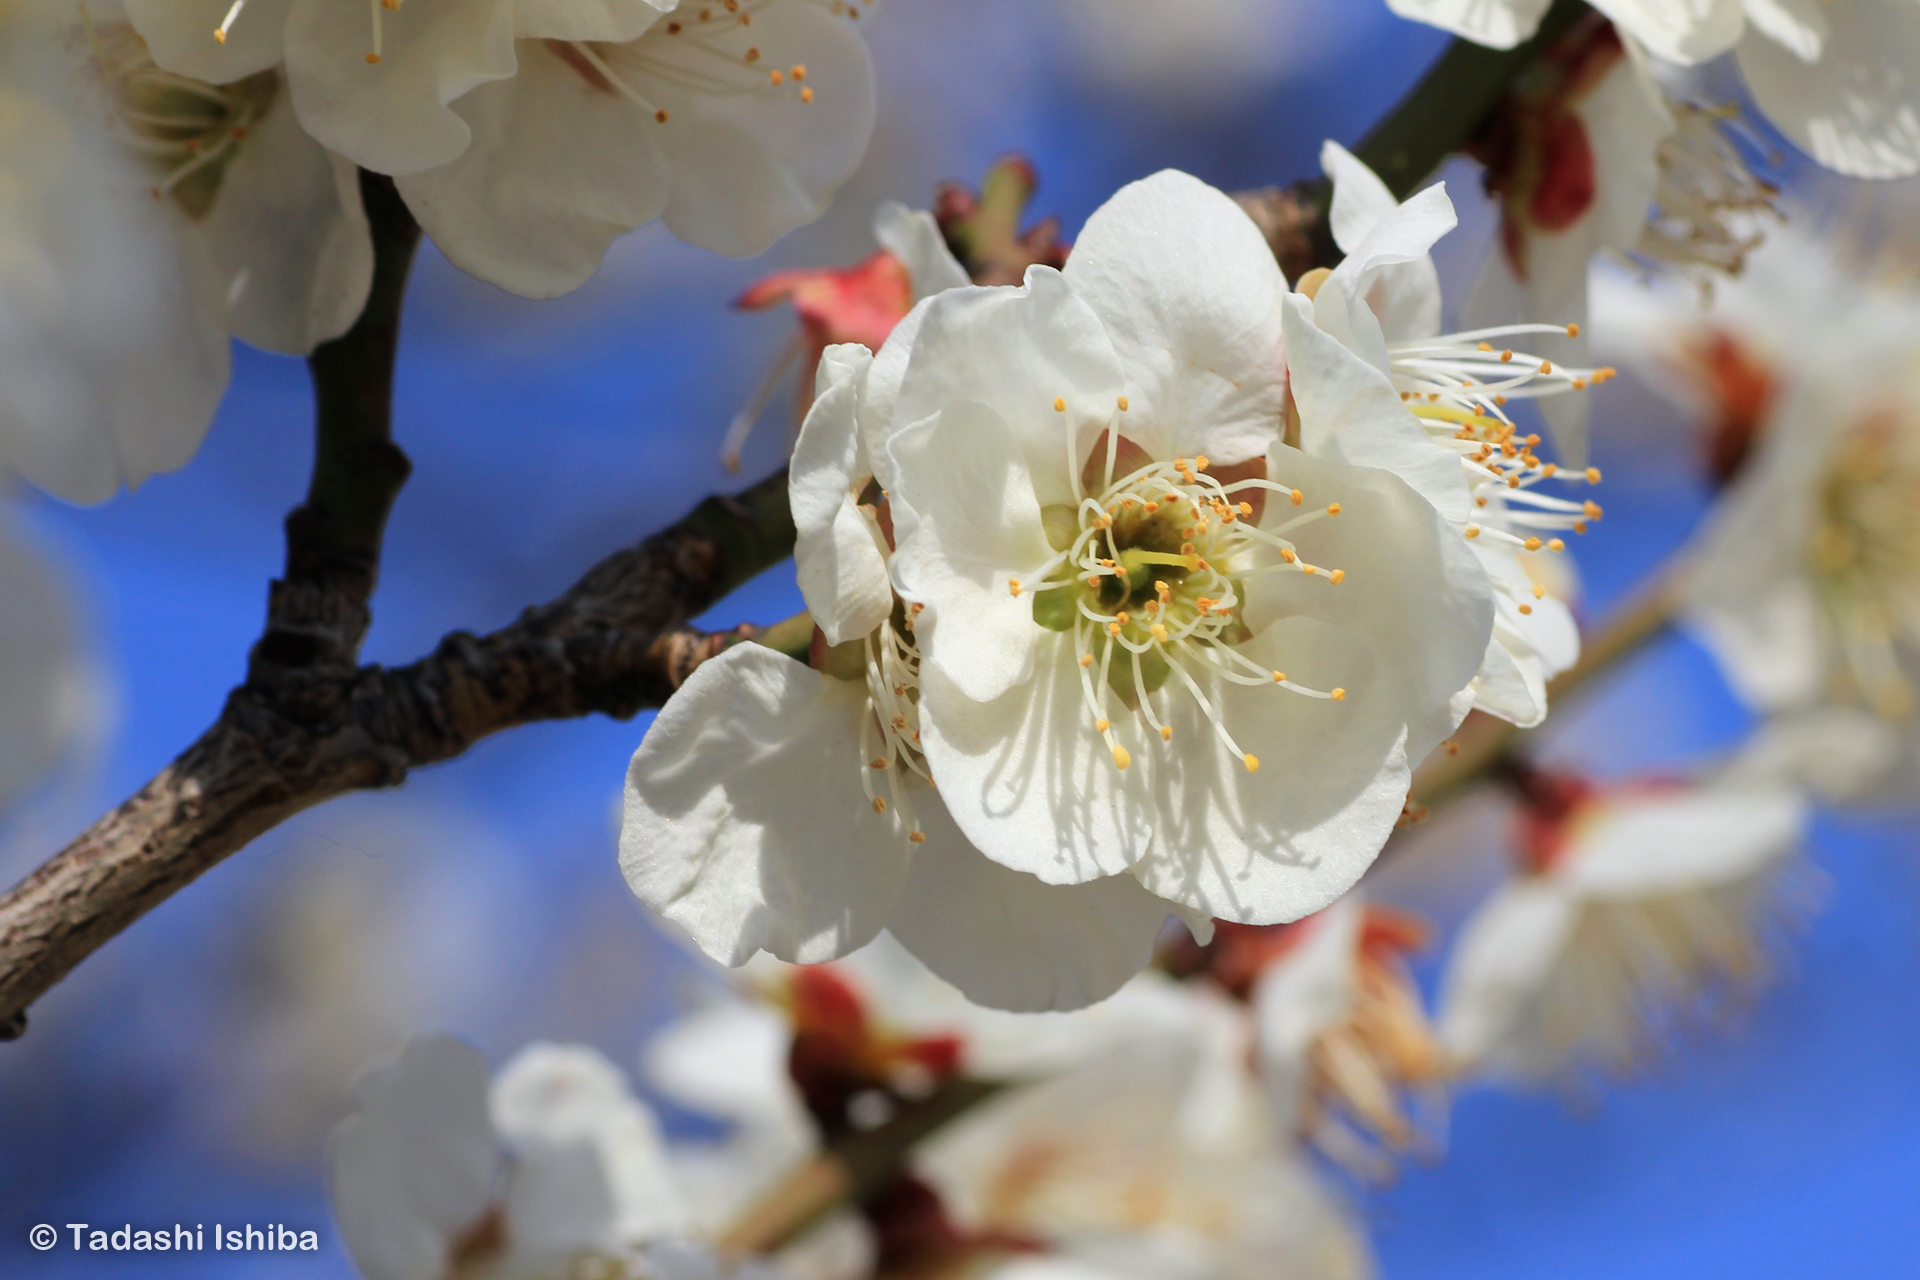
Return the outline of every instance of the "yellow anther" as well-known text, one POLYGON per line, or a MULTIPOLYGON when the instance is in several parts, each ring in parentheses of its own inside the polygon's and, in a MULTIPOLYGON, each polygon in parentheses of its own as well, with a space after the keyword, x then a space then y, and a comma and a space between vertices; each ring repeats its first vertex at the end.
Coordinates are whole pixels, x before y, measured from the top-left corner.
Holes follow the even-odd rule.
POLYGON ((1586 480, 1590 483, 1597 484, 1601 482, 1602 475, 1600 469, 1590 465, 1585 472, 1586 480))
POLYGON ((1550 361, 1543 360, 1540 366, 1539 372, 1544 375, 1553 373, 1552 366, 1550 361))
POLYGON ((1289 496, 1293 505, 1297 506, 1302 505, 1304 498, 1303 492, 1296 488, 1291 491, 1289 496))
POLYGON ((1276 670, 1271 672, 1273 680, 1276 684, 1283 683, 1286 679, 1285 673, 1276 670))
POLYGON ((1546 591, 1545 587, 1540 584, 1534 584, 1531 589, 1533 594, 1536 599, 1544 598, 1546 591))
POLYGON ((1108 635, 1116 637, 1121 633, 1122 625, 1117 622, 1111 622, 1107 625, 1108 635))
POLYGON ((1147 514, 1155 514, 1160 508, 1160 504, 1153 501, 1147 501, 1144 505, 1144 509, 1147 514))
POLYGON ((1512 361, 1514 352, 1510 349, 1502 351, 1500 358, 1503 363, 1512 361))
POLYGON ((1163 741, 1170 741, 1173 735, 1173 731, 1171 725, 1164 725, 1160 727, 1159 733, 1163 741))
POLYGON ((1094 727, 1096 732, 1101 733, 1107 732, 1110 727, 1110 721, 1104 718, 1100 718, 1095 721, 1094 727))
POLYGON ((1112 748, 1113 759, 1117 768, 1123 771, 1129 767, 1131 762, 1130 754, 1124 746, 1116 745, 1112 748))
POLYGON ((1056 397, 1053 403, 1053 406, 1056 412, 1064 412, 1066 405, 1063 397, 1056 397))
POLYGON ((1116 620, 1120 626, 1124 626, 1130 623, 1131 619, 1128 613, 1121 611, 1116 616, 1116 620))
POLYGON ((1295 552, 1288 548, 1281 548, 1279 553, 1282 559, 1286 563, 1291 564, 1295 563, 1297 558, 1295 552))
POLYGON ((1194 469, 1197 471, 1203 471, 1208 469, 1210 465, 1210 460, 1203 455, 1197 456, 1194 460, 1194 469))
POLYGON ((916 602, 910 606, 910 612, 916 617, 925 610, 925 604, 916 602))
POLYGON ((1257 772, 1260 766, 1260 761, 1255 755, 1248 753, 1243 756, 1243 763, 1249 772, 1257 772))
POLYGON ((1581 329, 1577 323, 1569 323, 1566 327, 1566 333, 1569 338, 1576 338, 1580 336, 1581 329))
POLYGON ((216 43, 224 45, 226 42, 227 36, 224 29, 217 29, 213 32, 216 43))
POLYGON ((655 119, 657 123, 664 124, 670 119, 667 109, 658 109, 655 113, 655 119))
POLYGON ((1450 739, 1442 743, 1448 756, 1457 756, 1460 750, 1460 744, 1455 740, 1450 739))
POLYGON ((789 73, 792 79, 797 82, 804 81, 807 74, 807 69, 805 64, 795 64, 791 68, 789 73))
POLYGON ((1542 473, 1543 477, 1550 478, 1557 474, 1558 468, 1557 464, 1549 462, 1542 465, 1542 473))
POLYGON ((1493 348, 1490 343, 1482 341, 1477 344, 1477 350, 1484 352, 1491 352, 1493 348))
POLYGON ((1117 407, 1122 412, 1128 411, 1129 407, 1129 398, 1123 395, 1117 398, 1117 407))
POLYGON ((1564 550, 1565 543, 1560 538, 1549 539, 1547 545, 1548 549, 1553 552, 1560 552, 1564 550))
POLYGON ((1531 604, 1522 603, 1518 607, 1518 611, 1523 615, 1530 615, 1533 611, 1531 604))
POLYGON ((927 837, 923 832, 916 830, 909 833, 908 840, 913 844, 921 844, 926 842, 927 837))
POLYGON ((1079 665, 1083 668, 1088 668, 1092 665, 1093 658, 1091 654, 1082 654, 1079 659, 1079 665))
POLYGON ((1463 532, 1465 537, 1470 539, 1478 537, 1481 531, 1479 527, 1474 525, 1467 525, 1463 532))
POLYGON ((1330 516, 1336 516, 1340 514, 1342 510, 1341 504, 1337 502, 1329 504, 1325 512, 1330 516))
POLYGON ((1330 578, 1331 583, 1338 584, 1343 581, 1345 574, 1343 569, 1336 569, 1331 573, 1330 578))
POLYGON ((1603 511, 1600 505, 1590 500, 1586 500, 1583 505, 1584 512, 1588 519, 1595 520, 1602 518, 1603 511))
POLYGON ((1535 536, 1527 539, 1524 545, 1526 550, 1531 551, 1538 551, 1543 544, 1539 537, 1535 536))
POLYGON ((883 814, 887 808, 886 801, 882 798, 876 797, 871 800, 871 806, 874 813, 879 814, 883 814))
POLYGON ((1236 505, 1238 511, 1241 516, 1250 517, 1253 513, 1253 509, 1251 503, 1247 502, 1242 502, 1236 505))
POLYGON ((1336 687, 1330 693, 1330 698, 1335 701, 1339 701, 1344 700, 1347 691, 1341 687, 1336 687))
POLYGON ((747 62, 754 62, 758 60, 760 56, 760 50, 756 47, 751 47, 745 51, 744 57, 747 62))
POLYGON ((800 93, 801 102, 810 104, 814 99, 814 90, 809 86, 803 86, 800 93))
POLYGON ((368 65, 378 65, 381 61, 381 57, 378 53, 368 52, 365 56, 365 60, 368 65))
POLYGON ((1167 642, 1169 638, 1169 634, 1165 626, 1159 623, 1154 623, 1150 629, 1150 633, 1155 640, 1163 643, 1167 642))
POLYGON ((778 69, 774 69, 769 71, 769 83, 776 86, 784 83, 784 74, 778 69))
POLYGON ((869 760, 869 767, 876 770, 881 770, 888 767, 888 762, 882 758, 877 757, 869 760))
POLYGON ((1021 582, 1017 579, 1010 579, 1009 584, 1010 595, 1014 597, 1019 597, 1021 590, 1021 582))

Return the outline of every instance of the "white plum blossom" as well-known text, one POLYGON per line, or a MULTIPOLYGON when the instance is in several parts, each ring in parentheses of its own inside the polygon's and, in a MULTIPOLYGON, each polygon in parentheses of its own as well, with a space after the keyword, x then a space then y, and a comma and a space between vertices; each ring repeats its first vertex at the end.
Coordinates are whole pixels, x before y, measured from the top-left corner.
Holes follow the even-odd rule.
POLYGON ((1730 777, 1701 787, 1602 790, 1581 796, 1534 827, 1524 852, 1528 870, 1495 893, 1464 926, 1450 957, 1438 1023, 1441 1040, 1459 1069, 1528 1082, 1564 1078, 1586 1066, 1623 1070, 1642 1058, 1661 1029, 1724 997, 1745 995, 1767 975, 1766 932, 1794 911, 1806 873, 1797 856, 1809 816, 1806 802, 1791 788, 1730 777))
POLYGON ((873 120, 873 86, 865 48, 841 7, 805 0, 599 0, 588 4, 518 0, 381 0, 368 10, 321 0, 133 0, 132 17, 166 68, 225 84, 280 64, 301 121, 313 136, 363 167, 395 175, 411 210, 449 259, 473 274, 527 297, 566 293, 592 275, 612 238, 657 219, 687 243, 733 256, 755 255, 789 230, 817 218, 863 154, 873 120))
POLYGON ((1072 887, 1051 885, 987 859, 958 831, 932 787, 918 742, 918 656, 909 627, 894 628, 887 545, 874 508, 858 502, 874 473, 855 423, 863 399, 884 394, 870 385, 877 362, 863 346, 831 347, 821 361, 818 394, 796 445, 791 482, 798 576, 827 650, 824 671, 755 645, 740 645, 703 664, 663 709, 629 766, 621 865, 635 893, 722 963, 739 965, 763 948, 783 960, 810 964, 843 956, 887 928, 925 963, 981 1003, 1020 1010, 1076 1008, 1105 998, 1147 963, 1170 906, 1124 875, 1072 887))
MULTIPOLYGON (((1920 61, 1920 11, 1908 0, 1593 0, 1593 6, 1657 58, 1670 63, 1693 64, 1733 51, 1754 101, 1783 132, 1823 165, 1856 178, 1897 178, 1920 172, 1920 81, 1912 70, 1920 61)), ((1393 11, 1495 48, 1511 48, 1533 34, 1549 7, 1549 0, 1388 0, 1393 11)))
POLYGON ((1031 267, 1022 286, 947 290, 898 329, 874 362, 905 368, 860 414, 870 454, 885 453, 897 550, 890 565, 920 652, 918 745, 954 823, 993 861, 1062 885, 1126 874, 1190 914, 1260 922, 1294 918, 1323 906, 1358 878, 1401 813, 1410 765, 1444 735, 1429 730, 1478 666, 1491 616, 1484 574, 1430 507, 1397 476, 1364 463, 1313 458, 1278 439, 1285 394, 1280 318, 1286 288, 1263 238, 1230 198, 1172 170, 1123 189, 1087 222, 1064 272, 1031 267))
MULTIPOLYGON (((630 1091, 622 1073, 599 1054, 585 1047, 538 1043, 524 1048, 492 1081, 478 1052, 450 1036, 412 1038, 396 1056, 371 1068, 354 1086, 355 1112, 336 1127, 327 1144, 328 1183, 336 1220, 356 1267, 367 1280, 564 1280, 595 1276, 609 1280, 720 1280, 730 1273, 707 1247, 686 1237, 692 1214, 677 1184, 654 1116, 630 1091)), ((773 1280, 777 1273, 751 1262, 736 1273, 773 1280)))
POLYGON ((33 4, 15 12, 0 35, 8 113, 18 122, 0 143, 0 280, 0 463, 67 499, 93 503, 189 460, 207 429, 229 376, 228 333, 268 350, 300 355, 347 330, 360 311, 372 276, 372 252, 355 172, 303 133, 288 102, 282 76, 270 69, 219 87, 158 68, 139 37, 108 5, 74 14, 33 4))
POLYGON ((1544 480, 1598 481, 1597 469, 1563 470, 1533 453, 1539 437, 1520 434, 1503 407, 1512 400, 1582 393, 1612 371, 1565 367, 1495 342, 1577 331, 1577 325, 1521 324, 1441 335, 1438 277, 1427 250, 1456 223, 1444 186, 1432 186, 1400 204, 1368 167, 1336 144, 1327 143, 1322 160, 1334 184, 1332 231, 1346 256, 1338 268, 1310 273, 1286 307, 1286 331, 1300 448, 1313 457, 1369 462, 1401 475, 1458 532, 1493 586, 1496 620, 1479 669, 1437 734, 1444 738, 1469 705, 1525 726, 1539 723, 1547 713, 1545 682, 1578 659, 1579 638, 1571 613, 1547 588, 1548 576, 1528 564, 1533 553, 1564 549, 1556 533, 1599 517, 1599 507, 1542 492, 1544 480))

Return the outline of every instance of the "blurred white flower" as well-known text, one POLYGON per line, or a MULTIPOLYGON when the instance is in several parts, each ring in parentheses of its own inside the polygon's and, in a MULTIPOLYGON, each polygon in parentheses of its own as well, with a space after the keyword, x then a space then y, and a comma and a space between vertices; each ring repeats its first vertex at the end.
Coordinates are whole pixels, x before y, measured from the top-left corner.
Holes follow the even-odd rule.
MULTIPOLYGON (((1593 5, 1660 60, 1690 65, 1734 50, 1747 85, 1758 105, 1781 130, 1823 165, 1857 178, 1896 178, 1920 172, 1920 82, 1912 72, 1920 57, 1920 10, 1908 0, 1636 0, 1593 0, 1593 5)), ((1510 48, 1533 34, 1550 0, 1388 0, 1393 11, 1496 48, 1510 48)))
POLYGON ((1372 1258, 1363 1234, 1276 1125, 1249 1062, 1252 1046, 1244 1008, 1200 984, 1161 983, 1165 1018, 1140 1025, 1070 1071, 995 1098, 936 1135, 915 1154, 913 1169, 936 1189, 964 1229, 1052 1250, 983 1272, 1000 1280, 1065 1276, 1130 1280, 1245 1280, 1276 1275, 1324 1280, 1358 1280, 1373 1273, 1372 1258))
POLYGON ((581 6, 542 0, 383 0, 368 12, 318 0, 130 0, 131 16, 166 69, 227 85, 265 72, 283 59, 292 102, 309 133, 357 164, 394 176, 421 225, 457 266, 514 292, 539 298, 568 292, 592 275, 612 238, 658 218, 686 242, 736 257, 757 254, 789 230, 817 218, 864 151, 873 120, 873 86, 865 48, 844 13, 807 0, 612 0, 581 6))
POLYGON ((1403 956, 1425 942, 1426 930, 1414 918, 1365 903, 1356 892, 1289 930, 1278 953, 1252 985, 1251 1000, 1258 1029, 1259 1057, 1282 1131, 1310 1142, 1358 1176, 1384 1180, 1393 1170, 1392 1158, 1431 1140, 1443 1102, 1438 1090, 1445 1064, 1403 956))
POLYGON ((1062 0, 1060 33, 1072 65, 1110 91, 1182 106, 1209 107, 1283 80, 1339 56, 1350 42, 1364 38, 1365 28, 1341 0, 1186 0, 1178 5, 1152 0, 1062 0))
MULTIPOLYGON (((1299 416, 1299 447, 1311 457, 1365 463, 1392 471, 1414 488, 1455 531, 1447 550, 1455 557, 1470 553, 1493 588, 1494 624, 1476 675, 1428 732, 1431 739, 1445 738, 1469 705, 1528 727, 1547 715, 1545 681, 1577 660, 1580 639, 1570 612, 1524 556, 1564 546, 1553 534, 1599 517, 1598 505, 1548 495, 1539 488, 1544 479, 1598 481, 1597 469, 1563 470, 1533 454, 1539 437, 1520 434, 1503 407, 1511 400, 1582 393, 1612 371, 1565 367, 1493 342, 1576 332, 1571 324, 1517 324, 1442 336, 1439 279, 1426 250, 1455 225, 1454 208, 1440 184, 1400 203, 1363 163, 1335 143, 1327 143, 1322 162, 1334 184, 1332 231, 1345 256, 1338 269, 1310 272, 1286 307, 1292 397, 1299 416)), ((1584 452, 1581 440, 1561 442, 1569 452, 1584 452)))
POLYGON ((1767 932, 1805 904, 1806 870, 1797 857, 1808 819, 1808 807, 1796 790, 1738 776, 1701 786, 1596 790, 1571 780, 1545 778, 1530 801, 1520 847, 1527 871, 1496 893, 1463 928, 1450 957, 1439 1020, 1441 1040, 1460 1069, 1527 1081, 1564 1078, 1583 1065, 1620 1070, 1635 1064, 1673 1022, 1746 996, 1767 976, 1767 932))
POLYGON ((524 1048, 489 1084, 485 1063, 474 1049, 448 1036, 411 1039, 398 1055, 371 1068, 354 1087, 356 1111, 336 1127, 327 1146, 328 1183, 336 1218, 355 1264, 367 1280, 435 1280, 485 1276, 501 1280, 575 1280, 579 1277, 717 1280, 729 1275, 774 1277, 765 1265, 726 1266, 709 1248, 685 1237, 692 1221, 652 1113, 632 1095, 620 1071, 590 1048, 539 1043, 524 1048))
POLYGON ((97 736, 102 714, 99 678, 85 654, 72 599, 49 563, 5 523, 6 513, 0 511, 0 726, 0 819, 4 819, 12 805, 97 736))
POLYGON ((0 35, 0 60, 8 68, 3 110, 11 119, 0 147, 0 349, 0 462, 69 500, 92 502, 187 462, 202 440, 227 381, 229 332, 268 350, 300 354, 351 326, 371 280, 372 254, 355 174, 300 130, 275 70, 219 87, 158 69, 126 22, 84 10, 77 21, 47 5, 16 10, 0 35))

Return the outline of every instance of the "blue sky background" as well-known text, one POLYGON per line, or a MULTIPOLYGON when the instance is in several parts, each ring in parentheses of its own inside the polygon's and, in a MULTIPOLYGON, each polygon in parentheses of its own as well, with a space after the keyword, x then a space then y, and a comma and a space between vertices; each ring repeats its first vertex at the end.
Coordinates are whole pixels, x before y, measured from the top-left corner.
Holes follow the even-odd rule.
MULTIPOLYGON (((704 978, 632 903, 614 864, 614 811, 624 764, 645 726, 598 719, 520 729, 387 793, 337 801, 270 834, 116 940, 36 1008, 31 1035, 0 1050, 0 1275, 351 1275, 327 1217, 317 1147, 357 1069, 414 1029, 453 1029, 499 1060, 530 1038, 587 1040, 623 1062, 704 978), (104 1259, 27 1250, 26 1228, 38 1223, 278 1222, 321 1231, 321 1255, 104 1259)), ((1229 189, 1309 175, 1324 136, 1354 143, 1445 43, 1369 0, 1208 0, 1181 24, 1140 13, 1183 6, 1111 1, 885 0, 868 25, 882 90, 882 123, 868 162, 828 217, 752 263, 725 262, 681 247, 654 227, 621 242, 600 277, 567 300, 529 304, 472 281, 425 252, 406 315, 396 425, 416 470, 393 516, 368 660, 406 662, 453 628, 488 630, 730 481, 715 460, 725 423, 788 333, 785 316, 732 314, 726 300, 773 266, 849 262, 867 253, 870 209, 889 196, 924 204, 937 179, 976 178, 998 152, 1024 150, 1043 176, 1037 207, 1074 227, 1121 183, 1172 164, 1229 189)), ((1459 1098, 1445 1157, 1368 1198, 1384 1275, 1398 1279, 1907 1275, 1920 1235, 1920 843, 1905 816, 1823 816, 1814 855, 1832 880, 1832 905, 1799 941, 1782 979, 1733 1030, 1708 1030, 1642 1076, 1579 1100, 1478 1090, 1459 1098)), ((280 522, 307 482, 310 410, 303 365, 241 350, 228 402, 193 464, 94 510, 33 501, 25 517, 84 597, 115 697, 114 729, 92 773, 0 840, 0 873, 10 880, 156 770, 208 723, 242 668, 282 553, 280 522)), ((1608 518, 1578 548, 1592 612, 1603 610, 1685 536, 1704 507, 1682 422, 1624 380, 1601 394, 1596 454, 1608 473, 1608 518)), ((1562 717, 1554 753, 1611 773, 1698 761, 1735 742, 1747 723, 1700 650, 1673 638, 1562 717)), ((774 621, 801 605, 784 568, 717 608, 712 622, 774 621)), ((1449 174, 1466 218, 1443 266, 1458 287, 1489 230, 1470 171, 1449 174)), ((746 479, 776 467, 788 409, 777 403, 746 453, 746 479)))

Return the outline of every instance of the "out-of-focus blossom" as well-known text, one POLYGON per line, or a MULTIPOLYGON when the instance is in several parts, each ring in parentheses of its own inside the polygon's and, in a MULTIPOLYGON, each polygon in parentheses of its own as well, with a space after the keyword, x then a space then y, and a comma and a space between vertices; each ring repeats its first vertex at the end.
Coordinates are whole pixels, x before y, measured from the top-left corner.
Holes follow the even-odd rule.
POLYGON ((1533 453, 1539 437, 1521 434, 1503 409, 1510 400, 1582 393, 1612 372, 1566 367, 1489 341, 1566 334, 1577 325, 1522 324, 1448 335, 1440 334, 1441 297, 1428 248, 1455 225, 1454 208, 1440 185, 1400 203, 1364 164, 1336 144, 1327 143, 1322 161, 1334 185, 1332 232, 1346 256, 1337 269, 1309 272, 1287 307, 1286 329, 1300 449, 1312 456, 1385 467, 1410 484, 1452 528, 1449 554, 1471 556, 1493 588, 1494 624, 1477 672, 1428 729, 1431 738, 1446 738, 1470 705, 1523 725, 1538 724, 1547 713, 1545 682, 1578 658, 1579 639, 1571 614, 1525 556, 1564 545, 1549 535, 1599 517, 1598 505, 1548 495, 1539 486, 1547 479, 1598 481, 1597 469, 1563 471, 1533 453))
POLYGON ((747 4, 627 0, 584 6, 492 0, 468 7, 432 0, 352 11, 324 0, 243 0, 237 4, 133 0, 131 15, 164 68, 221 84, 242 83, 282 62, 293 105, 310 134, 367 169, 396 175, 408 205, 448 257, 469 272, 515 292, 538 298, 568 292, 592 275, 612 238, 658 218, 687 243, 735 256, 757 254, 786 232, 817 217, 863 153, 873 120, 873 88, 866 50, 844 14, 805 0, 748 0, 747 4))
POLYGON ((1748 995, 1767 976, 1769 931, 1805 907, 1809 873, 1797 856, 1809 816, 1797 790, 1749 776, 1694 786, 1596 788, 1574 779, 1530 774, 1518 842, 1523 873, 1497 892, 1462 929, 1449 962, 1439 1020, 1441 1040, 1462 1070, 1530 1081, 1564 1078, 1587 1066, 1623 1071, 1645 1055, 1675 1023, 1748 995))
POLYGON ((1338 57, 1348 42, 1364 37, 1364 28, 1351 8, 1334 0, 1190 0, 1173 6, 1152 0, 1067 0, 1061 5, 1067 60, 1094 84, 1114 93, 1176 107, 1213 108, 1338 57))
MULTIPOLYGON (((1788 0, 1595 0, 1593 6, 1663 62, 1693 64, 1733 50, 1755 102, 1782 131, 1823 165, 1854 177, 1893 178, 1920 172, 1920 86, 1912 72, 1920 57, 1920 11, 1908 0, 1837 0, 1831 4, 1788 0)), ((1548 0, 1388 0, 1394 11, 1493 47, 1510 48, 1532 35, 1549 6, 1548 0)))
POLYGON ((1425 927, 1408 915, 1368 904, 1352 893, 1322 913, 1268 939, 1272 950, 1249 995, 1258 1025, 1260 1059, 1283 1131, 1309 1141, 1359 1176, 1381 1179, 1392 1174, 1392 1157, 1430 1142, 1442 1101, 1437 1088, 1446 1068, 1403 956, 1425 943, 1425 927))
POLYGON ((14 803, 63 764, 96 732, 101 715, 97 676, 85 656, 71 598, 48 563, 13 530, 0 523, 0 727, 0 820, 14 803))
POLYGON ((945 242, 953 248, 965 272, 973 282, 986 285, 1010 285, 1022 282, 1030 265, 1063 268, 1070 245, 1060 238, 1057 219, 1045 217, 1023 228, 1022 222, 1038 184, 1037 173, 1025 158, 1015 155, 1002 157, 992 165, 977 192, 955 181, 939 186, 933 211, 945 242))
POLYGON ((815 669, 757 645, 739 646, 703 664, 662 711, 630 765, 621 853, 623 870, 636 895, 681 927, 712 958, 737 966, 763 947, 782 959, 807 963, 832 959, 869 942, 884 926, 934 970, 983 1003, 1020 1010, 1076 1008, 1106 997, 1146 964, 1169 906, 1129 877, 1117 874, 1087 884, 1053 885, 987 859, 958 831, 930 781, 919 739, 919 657, 909 613, 896 614, 874 465, 857 423, 862 405, 889 392, 870 384, 898 377, 898 363, 850 343, 829 349, 820 366, 820 393, 796 446, 791 477, 798 577, 819 631, 815 669), (814 806, 815 817, 797 822, 793 802, 814 806))
POLYGON ((424 1036, 410 1041, 394 1058, 373 1067, 355 1086, 356 1112, 336 1127, 327 1148, 329 1188, 338 1225, 356 1265, 368 1280, 463 1280, 485 1276, 505 1280, 718 1280, 731 1274, 771 1280, 777 1274, 758 1262, 735 1269, 686 1235, 691 1220, 652 1113, 631 1094, 621 1072, 597 1053, 582 1047, 535 1043, 523 1050, 490 1083, 479 1053, 449 1036, 424 1036))
POLYGON ((344 331, 360 312, 371 277, 372 254, 355 173, 299 129, 278 72, 269 69, 219 87, 159 69, 137 34, 111 11, 32 5, 13 10, 0 36, 0 59, 7 63, 6 112, 14 121, 0 144, 0 279, 0 462, 67 499, 92 502, 187 461, 203 437, 228 378, 228 333, 269 350, 299 354, 344 331))
POLYGON ((1068 1275, 1146 1280, 1245 1280, 1277 1274, 1328 1279, 1370 1276, 1373 1264, 1364 1238, 1276 1124, 1250 1060, 1253 1049, 1244 1010, 1202 985, 1162 983, 1164 1018, 1145 1023, 1071 1071, 1011 1091, 941 1132, 916 1153, 914 1168, 940 1195, 964 1230, 1051 1251, 1012 1261, 984 1274, 1014 1280, 1043 1263, 1068 1275))
MULTIPOLYGON (((1461 311, 1465 323, 1478 327, 1539 318, 1573 326, 1565 335, 1542 335, 1540 353, 1567 367, 1589 363, 1588 342, 1579 328, 1588 322, 1588 270, 1596 253, 1634 251, 1647 231, 1650 207, 1670 180, 1675 186, 1664 202, 1692 211, 1700 179, 1688 169, 1666 178, 1662 154, 1677 162, 1692 153, 1672 150, 1676 119, 1657 84, 1604 21, 1583 22, 1543 55, 1534 73, 1489 114, 1469 149, 1485 168, 1484 185, 1499 204, 1501 233, 1461 311)), ((1565 464, 1583 465, 1590 407, 1585 397, 1559 397, 1541 403, 1565 464)), ((1663 223, 1669 240, 1682 234, 1679 226, 1663 223)))
POLYGON ((971 283, 953 255, 932 215, 889 200, 874 213, 874 237, 881 247, 855 266, 836 269, 800 269, 778 272, 754 282, 733 304, 752 311, 791 301, 801 327, 757 386, 742 411, 732 420, 722 447, 722 461, 730 472, 738 469, 741 448, 786 370, 798 360, 801 387, 796 406, 802 417, 811 406, 821 356, 829 346, 853 342, 875 352, 916 303, 943 290, 971 283))

